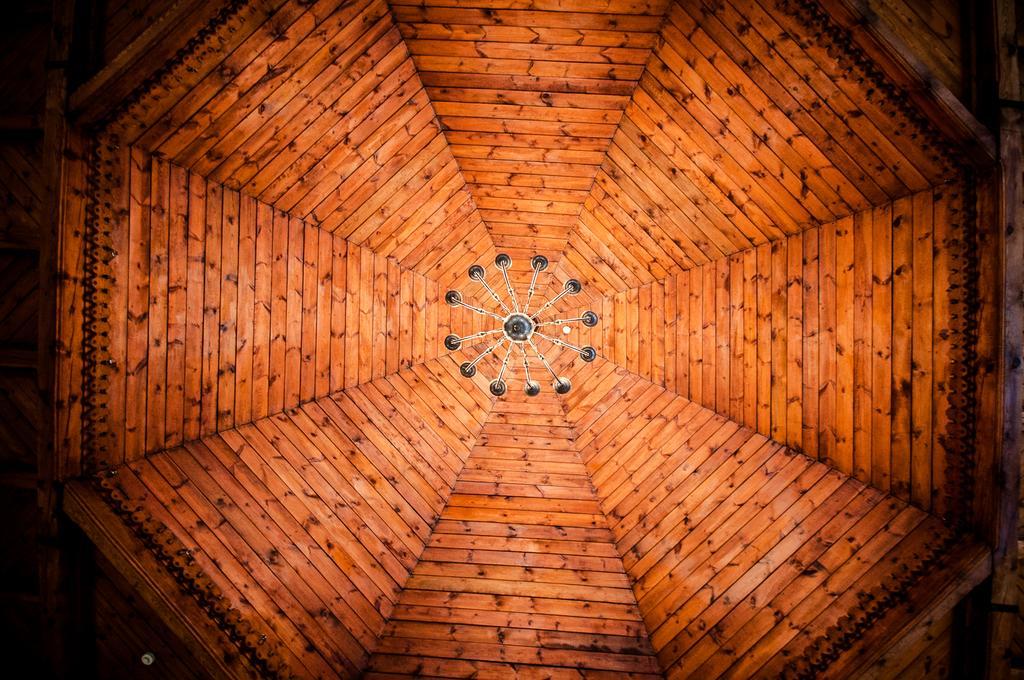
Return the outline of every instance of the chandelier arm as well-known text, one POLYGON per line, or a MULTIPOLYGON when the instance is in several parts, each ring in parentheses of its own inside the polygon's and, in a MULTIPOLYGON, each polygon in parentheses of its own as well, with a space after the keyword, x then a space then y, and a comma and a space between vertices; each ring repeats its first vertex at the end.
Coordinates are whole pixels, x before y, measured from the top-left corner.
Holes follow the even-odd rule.
POLYGON ((520 343, 519 347, 522 353, 523 359, 523 364, 525 376, 525 380, 528 385, 531 381, 528 354, 525 345, 521 344, 520 343))
POLYGON ((495 352, 507 339, 503 337, 496 342, 496 343, 485 350, 472 361, 469 365, 474 367, 484 358, 495 352))
POLYGON ((460 300, 452 305, 455 306, 460 306, 480 315, 487 316, 497 319, 504 322, 504 318, 494 312, 470 305, 460 300))
POLYGON ((550 365, 543 353, 538 349, 532 338, 528 340, 530 346, 540 359, 544 366, 554 379, 556 383, 560 380, 560 378, 550 365))
POLYGON ((522 310, 522 314, 527 314, 535 292, 536 282, 540 272, 540 269, 534 268, 529 288, 526 302, 522 310))
POLYGON ((555 345, 570 349, 578 353, 582 353, 584 349, 564 341, 558 338, 552 337, 535 330, 534 334, 548 341, 555 345))
POLYGON ((553 298, 548 301, 539 309, 533 314, 534 317, 538 316, 559 301, 560 299, 569 294, 569 290, 564 289, 560 293, 553 298))
POLYGON ((479 282, 485 289, 489 293, 492 298, 507 315, 511 313, 511 311, 505 303, 500 298, 494 290, 490 286, 484 278, 480 278, 479 282))
POLYGON ((506 353, 497 377, 498 382, 502 380, 505 372, 508 365, 509 361, 513 348, 513 343, 510 343, 506 353))
POLYGON ((539 327, 556 325, 561 325, 574 322, 580 322, 584 320, 584 317, 574 317, 576 318, 562 319, 558 319, 535 323, 535 327, 539 327))
POLYGON ((508 276, 508 268, 506 267, 501 269, 502 274, 506 287, 508 293, 514 309, 517 312, 519 312, 519 307, 517 298, 508 276))

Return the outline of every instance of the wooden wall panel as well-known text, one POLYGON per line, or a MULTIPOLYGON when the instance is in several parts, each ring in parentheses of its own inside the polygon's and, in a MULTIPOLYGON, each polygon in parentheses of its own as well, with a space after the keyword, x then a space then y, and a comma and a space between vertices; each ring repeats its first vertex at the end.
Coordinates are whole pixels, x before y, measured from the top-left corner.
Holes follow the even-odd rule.
POLYGON ((110 427, 119 427, 123 446, 109 448, 106 464, 114 464, 251 421, 433 358, 446 351, 435 336, 449 325, 450 313, 436 282, 370 250, 202 177, 133 148, 126 185, 128 204, 121 227, 126 233, 127 254, 114 258, 125 288, 115 287, 111 302, 113 332, 121 339, 109 348, 119 369, 111 383, 110 427), (118 404, 124 404, 124 418, 118 418, 118 404))
POLYGON ((455 359, 442 357, 221 433, 119 467, 115 483, 130 499, 164 524, 190 548, 196 562, 226 594, 231 604, 269 629, 282 643, 292 672, 300 677, 353 677, 358 674, 429 537, 483 425, 491 400, 480 384, 467 391, 461 384, 455 359))
POLYGON ((34 350, 36 345, 38 320, 39 268, 37 254, 33 252, 0 250, 0 286, 5 292, 0 304, 0 346, 7 350, 34 350))
MULTIPOLYGON (((0 245, 20 247, 35 246, 42 230, 44 191, 41 144, 30 137, 22 140, 14 139, 0 139, 0 245)), ((4 124, 0 118, 0 131, 4 124)))
POLYGON ((950 612, 929 622, 924 631, 914 645, 898 658, 884 658, 882 663, 875 663, 867 677, 888 680, 914 680, 923 679, 943 680, 957 676, 954 664, 954 647, 959 646, 953 637, 956 632, 954 610, 950 612))
POLYGON ((824 35, 806 35, 806 28, 772 1, 736 0, 730 2, 672 3, 657 45, 631 97, 581 213, 578 228, 570 234, 566 257, 581 275, 606 292, 623 290, 662 280, 674 270, 692 268, 927 188, 951 175, 949 164, 894 122, 895 109, 873 101, 870 82, 838 67, 824 35))
POLYGON ((561 254, 631 94, 649 56, 667 3, 663 0, 639 2, 565 3, 497 3, 486 1, 459 3, 391 0, 391 7, 455 156, 497 248, 516 257, 542 252, 554 258, 561 254))
POLYGON ((0 424, 0 473, 32 473, 37 467, 37 441, 41 420, 41 406, 35 372, 30 369, 15 369, 7 368, 0 371, 0 408, 6 416, 0 424))
POLYGON ((804 657, 808 644, 860 603, 861 594, 871 591, 895 574, 913 568, 945 530, 941 521, 908 504, 765 437, 754 430, 613 365, 603 362, 574 372, 582 389, 566 398, 567 416, 577 429, 576 445, 584 460, 614 534, 654 648, 668 677, 778 677, 790 659, 804 657))
POLYGON ((606 298, 604 320, 614 337, 639 338, 639 352, 617 342, 598 345, 599 352, 632 372, 926 510, 944 511, 945 452, 935 432, 949 404, 943 378, 950 360, 947 331, 951 265, 947 241, 963 217, 962 187, 948 184, 742 252, 606 298), (665 344, 644 341, 669 336, 665 344), (665 309, 678 315, 673 324, 665 309))
POLYGON ((600 677, 614 673, 639 678, 659 677, 658 668, 611 534, 574 442, 560 399, 551 392, 532 400, 516 389, 495 403, 419 562, 410 577, 370 663, 368 678, 399 677, 600 677))
POLYGON ((212 181, 396 261, 404 267, 439 279, 448 273, 463 250, 489 238, 415 67, 384 0, 323 0, 313 3, 285 2, 236 47, 210 56, 210 61, 183 73, 149 108, 127 112, 111 126, 127 141, 212 181))
POLYGON ((126 680, 142 677, 170 680, 187 677, 199 680, 212 677, 166 627, 153 611, 133 590, 131 585, 101 556, 96 554, 95 579, 90 599, 95 633, 95 676, 101 680, 126 680), (149 666, 143 664, 142 655, 146 653, 153 653, 155 661, 149 666))
POLYGON ((964 98, 968 84, 964 82, 964 48, 962 30, 962 5, 954 0, 870 0, 866 8, 872 12, 906 45, 913 51, 913 57, 921 61, 942 84, 959 97, 964 98))
POLYGON ((102 48, 101 65, 109 64, 115 58, 134 40, 171 8, 174 3, 170 0, 111 0, 102 4, 103 18, 96 28, 100 35, 97 39, 102 48))

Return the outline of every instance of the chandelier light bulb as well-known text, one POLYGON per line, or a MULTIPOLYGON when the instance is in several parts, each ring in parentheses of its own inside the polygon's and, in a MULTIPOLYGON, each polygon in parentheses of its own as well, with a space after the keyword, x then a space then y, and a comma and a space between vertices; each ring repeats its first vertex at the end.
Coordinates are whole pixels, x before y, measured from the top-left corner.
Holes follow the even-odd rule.
POLYGON ((453 351, 460 349, 467 340, 483 339, 495 335, 500 337, 475 358, 460 365, 460 374, 467 378, 473 378, 477 372, 477 365, 487 356, 505 351, 498 376, 489 382, 489 392, 496 397, 504 396, 508 390, 505 374, 514 350, 518 347, 524 371, 524 392, 531 397, 539 395, 542 390, 541 383, 531 378, 531 356, 538 360, 551 377, 553 390, 560 395, 568 393, 572 386, 568 378, 557 374, 535 343, 536 338, 574 352, 585 362, 593 362, 597 356, 596 350, 589 346, 580 347, 540 331, 541 327, 560 326, 564 335, 571 334, 571 323, 581 323, 587 327, 595 327, 599 321, 598 315, 589 310, 575 318, 543 320, 540 316, 565 296, 577 296, 582 290, 582 284, 576 279, 569 279, 564 283, 562 291, 542 304, 536 311, 530 312, 539 274, 547 269, 549 262, 543 255, 535 255, 531 260, 532 278, 522 305, 507 274, 513 262, 509 255, 500 252, 493 262, 502 275, 507 299, 503 298, 486 280, 486 272, 483 266, 474 263, 468 270, 470 280, 480 283, 490 298, 498 306, 498 311, 466 303, 460 291, 450 290, 445 295, 445 302, 452 307, 460 307, 494 320, 497 327, 462 337, 452 334, 445 337, 443 343, 446 349, 453 351))

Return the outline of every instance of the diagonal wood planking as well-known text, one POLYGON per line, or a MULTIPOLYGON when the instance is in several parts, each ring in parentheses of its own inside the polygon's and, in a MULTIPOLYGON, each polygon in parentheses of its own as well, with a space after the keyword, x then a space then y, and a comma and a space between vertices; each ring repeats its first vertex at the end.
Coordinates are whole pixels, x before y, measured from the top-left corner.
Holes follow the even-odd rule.
MULTIPOLYGON (((637 2, 392 2, 323 0, 245 5, 221 50, 192 54, 139 105, 122 111, 110 134, 122 145, 127 177, 120 191, 124 248, 115 258, 128 327, 118 340, 124 367, 114 384, 127 415, 122 430, 125 483, 198 550, 230 594, 281 638, 299 675, 353 675, 363 668, 381 630, 386 634, 373 670, 422 673, 421 656, 439 676, 515 668, 517 664, 579 667, 581 655, 598 670, 654 672, 637 610, 669 674, 771 674, 855 604, 857 590, 885 580, 889 561, 902 565, 934 523, 919 512, 729 422, 744 438, 706 464, 631 436, 662 424, 668 412, 725 421, 697 405, 644 385, 650 408, 633 409, 635 380, 600 361, 577 373, 567 352, 550 351, 552 363, 578 381, 568 421, 556 412, 491 411, 479 448, 467 448, 488 412, 484 380, 461 380, 454 359, 436 356, 445 330, 479 331, 481 319, 448 310, 437 299, 476 262, 490 265, 497 250, 514 255, 513 280, 524 285, 533 253, 547 254, 554 263, 541 294, 551 296, 576 271, 587 293, 557 306, 559 317, 592 308, 606 318, 601 327, 572 331, 569 342, 591 344, 660 384, 673 379, 663 358, 678 348, 680 309, 659 308, 684 276, 715 274, 752 253, 807 239, 804 234, 938 181, 947 170, 904 127, 770 0, 672 4, 637 2), (551 587, 571 576, 563 566, 522 577, 495 550, 494 564, 448 552, 441 544, 469 533, 565 532, 564 509, 530 516, 529 501, 455 483, 459 471, 472 486, 573 458, 581 480, 589 473, 611 526, 594 545, 619 545, 640 606, 615 625, 594 614, 594 602, 551 587), (633 497, 669 460, 695 465, 692 497, 673 496, 657 513, 705 512, 700 526, 681 533, 610 502, 633 497), (752 466, 748 452, 777 461, 800 482, 775 506, 778 482, 742 483, 754 522, 735 533, 742 511, 710 510, 752 466), (509 604, 508 588, 558 601, 582 628, 574 633, 523 631, 522 616, 537 615, 536 599, 509 604), (795 573, 819 548, 783 534, 826 542, 850 529, 857 548, 827 550, 823 572, 795 573), (351 508, 326 505, 344 486, 338 464, 372 475, 351 508), (535 424, 565 432, 576 416, 590 425, 536 450, 523 439, 535 424), (354 512, 362 501, 393 518, 360 535, 354 512), (757 566, 799 548, 792 560, 763 581, 753 580, 757 566), (771 609, 731 608, 750 594, 771 598, 771 609), (508 608, 496 619, 476 614, 489 596, 508 608), (808 576, 830 584, 827 596, 807 596, 808 576), (861 542, 888 552, 869 568, 861 542), (176 234, 189 243, 185 262, 173 258, 176 234), (468 509, 495 517, 466 527, 468 509), (309 413, 319 408, 336 414, 310 426, 309 413), (727 589, 727 600, 705 600, 705 589, 727 589), (188 188, 174 210, 174 180, 188 188), (650 534, 625 533, 627 522, 650 529, 650 534), (260 251, 261 214, 270 221, 260 251), (458 496, 444 508, 454 482, 458 496)), ((745 284, 699 300, 696 309, 730 328, 710 341, 702 322, 697 343, 717 360, 740 335, 732 304, 745 284)), ((876 358, 861 352, 862 369, 880 381, 907 356, 886 356, 882 335, 876 358)), ((606 563, 593 578, 617 580, 608 595, 625 598, 623 571, 606 563)), ((807 426, 785 403, 786 444, 807 426)), ((890 406, 872 404, 866 422, 881 425, 890 406)), ((739 365, 757 369, 764 338, 739 365)), ((883 478, 898 495, 934 493, 930 486, 909 490, 883 478)), ((785 340, 809 347, 800 301, 801 329, 785 340)), ((781 365, 793 390, 808 376, 781 365)), ((734 386, 719 370, 707 393, 734 386)), ((872 452, 868 477, 889 474, 872 452)), ((905 425, 906 403, 892 408, 905 425)), ((538 559, 566 558, 534 549, 538 559)))
POLYGON ((951 183, 890 202, 638 287, 616 293, 595 303, 603 317, 602 332, 592 340, 602 355, 628 370, 893 495, 939 515, 948 511, 947 485, 949 460, 938 432, 946 425, 953 396, 948 386, 951 352, 949 307, 956 290, 951 273, 958 267, 950 248, 968 209, 968 191, 961 183, 951 183))
POLYGON ((877 93, 870 81, 844 69, 821 36, 806 36, 803 27, 774 0, 734 0, 719 2, 672 3, 655 48, 624 113, 569 242, 565 258, 585 278, 606 292, 632 288, 665 278, 671 270, 688 269, 934 185, 950 177, 953 169, 917 134, 904 115, 877 93))
MULTIPOLYGON (((949 531, 940 519, 765 437, 754 430, 600 359, 596 365, 570 365, 565 369, 582 387, 565 399, 567 421, 577 428, 575 442, 606 514, 662 670, 668 678, 781 677, 790 659, 810 659, 810 643, 824 631, 835 631, 865 606, 865 595, 907 573, 921 573, 920 562, 949 531)), ((967 541, 958 545, 966 554, 978 547, 967 541)), ((919 597, 930 586, 917 585, 919 597)), ((947 584, 959 575, 946 573, 947 584)))
POLYGON ((392 0, 391 6, 455 156, 497 248, 525 261, 535 252, 561 254, 628 101, 649 57, 667 2, 634 0, 503 2, 469 2, 392 0))
POLYGON ((97 462, 115 464, 236 426, 435 358, 446 352, 440 341, 464 317, 443 303, 443 291, 438 282, 372 250, 132 146, 121 154, 123 181, 114 210, 119 217, 119 256, 112 261, 120 283, 111 302, 124 312, 110 320, 108 351, 114 360, 108 392, 122 415, 109 419, 121 445, 108 447, 108 459, 97 462))
POLYGON ((464 251, 487 252, 491 243, 408 51, 384 0, 323 0, 312 3, 288 2, 264 6, 237 30, 241 37, 217 52, 199 54, 172 70, 174 78, 153 89, 150 102, 123 111, 113 127, 126 142, 331 233, 437 280, 445 278, 464 251))
POLYGON ((169 528, 191 551, 197 565, 216 583, 239 611, 276 636, 291 671, 299 677, 354 677, 361 670, 424 547, 487 417, 491 401, 479 384, 450 401, 459 381, 455 360, 444 357, 250 423, 127 464, 117 469, 116 484, 130 500, 169 528))
POLYGON ((660 675, 625 572, 581 458, 575 450, 573 432, 565 418, 560 398, 551 393, 532 399, 516 389, 493 406, 418 565, 414 569, 371 660, 366 678, 430 676, 446 677, 501 676, 588 677, 620 672, 636 678, 652 678, 660 675))

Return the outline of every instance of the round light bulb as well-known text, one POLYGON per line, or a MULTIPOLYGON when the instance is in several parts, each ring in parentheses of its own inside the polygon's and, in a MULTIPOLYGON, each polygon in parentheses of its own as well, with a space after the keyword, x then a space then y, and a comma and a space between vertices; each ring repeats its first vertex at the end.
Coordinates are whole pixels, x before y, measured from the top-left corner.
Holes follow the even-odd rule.
POLYGON ((563 334, 568 335, 571 333, 571 327, 567 325, 566 325, 562 327, 562 330, 563 334))

